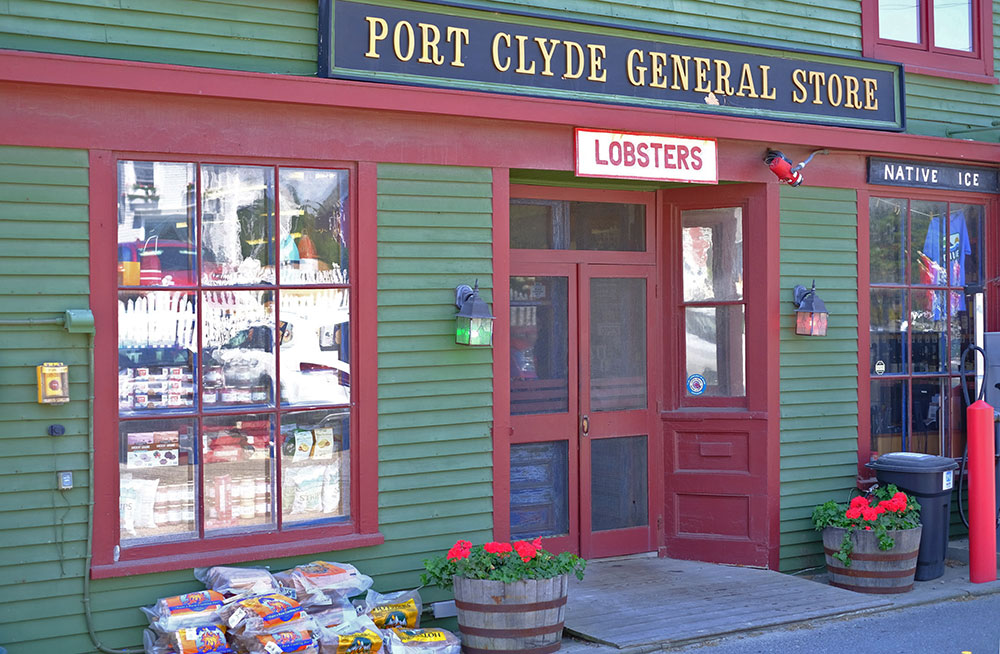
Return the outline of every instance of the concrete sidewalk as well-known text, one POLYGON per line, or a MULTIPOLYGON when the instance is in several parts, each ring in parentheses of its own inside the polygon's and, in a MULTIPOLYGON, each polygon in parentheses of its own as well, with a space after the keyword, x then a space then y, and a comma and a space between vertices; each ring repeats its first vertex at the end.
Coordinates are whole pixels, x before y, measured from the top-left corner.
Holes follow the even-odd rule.
POLYGON ((913 591, 894 595, 874 595, 857 593, 827 585, 825 568, 793 576, 773 571, 651 557, 589 562, 585 581, 572 580, 566 618, 566 628, 562 651, 571 654, 644 654, 738 633, 758 631, 786 626, 1000 592, 1000 581, 977 584, 969 582, 967 543, 955 540, 950 548, 944 575, 936 580, 915 582, 913 591))

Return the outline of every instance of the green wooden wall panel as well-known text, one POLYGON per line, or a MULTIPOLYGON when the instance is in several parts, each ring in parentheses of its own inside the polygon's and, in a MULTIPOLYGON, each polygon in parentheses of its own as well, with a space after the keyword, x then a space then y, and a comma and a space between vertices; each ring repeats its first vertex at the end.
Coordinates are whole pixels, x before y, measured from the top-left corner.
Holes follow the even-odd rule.
MULTIPOLYGON (((85 652, 79 594, 85 549, 89 475, 87 402, 89 371, 88 338, 52 325, 28 327, 0 327, 3 356, 0 365, 0 437, 5 443, 0 476, 0 596, 0 613, 5 615, 1 638, 12 654, 39 650, 29 643, 40 633, 53 636, 45 644, 48 651, 85 652), (70 404, 43 407, 36 402, 35 365, 54 359, 70 364, 70 404), (37 621, 42 613, 16 613, 22 605, 15 602, 28 588, 34 593, 49 582, 59 584, 72 599, 54 605, 59 629, 41 628, 37 621), (74 471, 74 489, 64 492, 56 491, 56 472, 62 470, 74 471), (67 427, 66 437, 47 436, 47 426, 56 422, 67 427)), ((88 231, 88 157, 86 151, 0 146, 0 312, 7 318, 57 318, 67 309, 89 308, 88 231)))
POLYGON ((781 569, 798 569, 823 562, 820 536, 805 521, 786 521, 788 508, 800 506, 806 496, 810 511, 817 495, 827 493, 826 498, 846 495, 846 490, 854 485, 857 451, 857 194, 851 190, 782 187, 781 204, 781 289, 789 290, 797 284, 810 285, 815 278, 817 290, 830 311, 828 335, 823 338, 795 336, 792 311, 783 312, 780 349, 781 429, 781 569), (818 222, 824 226, 826 239, 810 239, 808 230, 818 221, 812 207, 822 205, 823 210, 818 222), (807 550, 790 547, 807 542, 807 550))
POLYGON ((9 0, 0 7, 0 40, 7 48, 118 59, 315 76, 317 68, 317 3, 312 0, 286 0, 279 4, 245 0, 236 2, 192 0, 137 0, 95 3, 83 0, 9 0))

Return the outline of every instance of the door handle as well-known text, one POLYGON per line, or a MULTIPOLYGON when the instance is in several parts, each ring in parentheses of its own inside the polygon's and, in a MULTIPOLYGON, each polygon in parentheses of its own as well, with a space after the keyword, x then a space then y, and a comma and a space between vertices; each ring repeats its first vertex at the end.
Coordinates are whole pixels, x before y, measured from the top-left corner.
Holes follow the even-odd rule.
POLYGON ((581 434, 585 437, 589 435, 590 423, 589 418, 586 414, 581 417, 581 434))

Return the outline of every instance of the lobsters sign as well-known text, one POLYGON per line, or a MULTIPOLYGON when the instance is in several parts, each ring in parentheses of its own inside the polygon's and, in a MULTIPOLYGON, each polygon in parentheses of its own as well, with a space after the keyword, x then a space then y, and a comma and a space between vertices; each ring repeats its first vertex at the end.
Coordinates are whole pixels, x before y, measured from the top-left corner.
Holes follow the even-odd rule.
POLYGON ((622 178, 678 182, 717 183, 718 178, 716 141, 711 139, 697 139, 647 134, 576 129, 576 175, 581 176, 622 178))

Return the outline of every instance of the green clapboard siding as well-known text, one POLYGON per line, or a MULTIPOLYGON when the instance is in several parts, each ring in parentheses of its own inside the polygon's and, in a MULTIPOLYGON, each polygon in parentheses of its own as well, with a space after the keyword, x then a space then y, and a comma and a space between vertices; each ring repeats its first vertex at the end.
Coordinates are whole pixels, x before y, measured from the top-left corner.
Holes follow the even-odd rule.
MULTIPOLYGON (((259 562, 277 571, 316 558, 349 562, 374 577, 378 590, 418 587, 422 559, 443 552, 460 537, 482 542, 492 534, 492 350, 463 348, 454 343, 454 286, 477 279, 488 302, 492 300, 492 183, 489 169, 386 165, 379 168, 378 232, 379 378, 379 519, 386 543, 376 547, 259 562)), ((81 608, 88 516, 88 339, 54 327, 3 329, 0 356, 0 438, 5 454, 0 476, 0 638, 11 654, 37 654, 40 634, 47 652, 82 654, 94 651, 81 608), (55 353, 72 366, 70 380, 74 402, 60 407, 40 407, 34 400, 34 366, 55 353), (73 470, 76 488, 64 493, 54 491, 57 470, 73 470), (46 437, 46 427, 54 422, 66 425, 65 437, 46 437)), ((88 177, 86 152, 0 147, 0 169, 9 173, 0 180, 0 246, 8 245, 0 275, 5 318, 54 317, 48 307, 87 308, 87 263, 88 177), (44 262, 24 241, 9 243, 37 220, 36 215, 45 215, 47 243, 61 258, 44 262), (24 283, 35 267, 44 267, 45 285, 24 283)), ((138 646, 146 620, 138 608, 163 597, 201 588, 189 569, 92 582, 93 625, 104 647, 118 648, 138 646)), ((439 590, 424 589, 425 602, 445 598, 439 590)))
MULTIPOLYGON (((58 630, 68 629, 70 637, 45 643, 50 652, 89 652, 80 617, 82 572, 85 558, 89 470, 88 448, 89 338, 85 335, 68 333, 60 326, 0 326, 0 446, 3 452, 0 468, 0 616, 0 643, 13 654, 41 652, 42 648, 30 641, 53 632, 52 622, 58 623, 58 630), (70 365, 70 403, 56 407, 37 404, 35 366, 52 359, 70 365), (73 471, 74 489, 61 492, 55 490, 58 471, 73 471), (50 424, 63 424, 66 435, 53 438, 46 433, 50 424), (66 616, 65 624, 60 619, 45 621, 42 616, 66 616), (35 631, 22 627, 29 622, 35 631)), ((55 319, 68 309, 89 309, 88 251, 88 153, 82 150, 0 147, 0 320, 55 319)))
POLYGON ((815 505, 829 499, 845 499, 854 486, 857 470, 857 359, 858 355, 857 264, 857 206, 855 190, 783 186, 781 201, 781 287, 783 299, 790 299, 791 288, 798 284, 809 286, 813 280, 830 313, 828 334, 825 338, 795 336, 792 310, 782 311, 780 368, 781 404, 781 570, 795 570, 822 564, 822 543, 809 518, 815 505))
POLYGON ((283 0, 279 3, 262 0, 47 0, 6 0, 0 3, 0 48, 227 69, 315 76, 317 70, 318 12, 316 0, 283 0))

